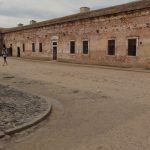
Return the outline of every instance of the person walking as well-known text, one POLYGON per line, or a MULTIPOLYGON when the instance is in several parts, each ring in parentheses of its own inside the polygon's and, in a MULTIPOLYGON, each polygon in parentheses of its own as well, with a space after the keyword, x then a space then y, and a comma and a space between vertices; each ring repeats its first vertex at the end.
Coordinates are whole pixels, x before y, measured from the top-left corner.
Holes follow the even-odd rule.
POLYGON ((7 49, 5 45, 3 45, 2 54, 4 61, 3 66, 6 65, 8 65, 7 61, 7 57, 8 53, 7 49))

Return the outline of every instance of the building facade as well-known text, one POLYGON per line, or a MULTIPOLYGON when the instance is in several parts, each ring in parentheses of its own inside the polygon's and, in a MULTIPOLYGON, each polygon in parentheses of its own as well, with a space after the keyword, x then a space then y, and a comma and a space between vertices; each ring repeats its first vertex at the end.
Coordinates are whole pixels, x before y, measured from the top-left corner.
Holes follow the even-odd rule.
POLYGON ((146 67, 150 68, 150 0, 144 0, 142 1, 134 2, 122 5, 98 10, 90 11, 89 8, 81 8, 81 12, 77 14, 55 19, 37 23, 31 20, 30 25, 23 26, 20 23, 18 27, 9 29, 5 29, 1 32, 3 35, 3 42, 11 51, 13 56, 29 58, 36 59, 53 60, 76 63, 93 64, 114 66, 129 67, 146 67))

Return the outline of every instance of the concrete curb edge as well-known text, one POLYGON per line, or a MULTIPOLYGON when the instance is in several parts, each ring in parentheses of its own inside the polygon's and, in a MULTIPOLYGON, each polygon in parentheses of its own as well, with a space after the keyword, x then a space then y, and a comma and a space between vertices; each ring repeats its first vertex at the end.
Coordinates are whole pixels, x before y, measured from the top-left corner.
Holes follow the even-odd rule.
POLYGON ((4 131, 4 134, 7 135, 11 135, 22 131, 33 126, 37 124, 43 120, 51 113, 52 107, 51 103, 48 102, 48 106, 49 106, 47 110, 45 112, 38 116, 30 122, 24 124, 15 128, 4 131))

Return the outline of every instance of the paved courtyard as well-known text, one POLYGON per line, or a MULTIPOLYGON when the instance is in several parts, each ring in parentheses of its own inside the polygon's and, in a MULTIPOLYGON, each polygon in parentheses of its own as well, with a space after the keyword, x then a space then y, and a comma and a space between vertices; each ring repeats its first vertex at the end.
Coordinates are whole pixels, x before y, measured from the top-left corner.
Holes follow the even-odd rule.
MULTIPOLYGON (((150 71, 140 72, 126 71, 113 69, 105 69, 102 67, 67 64, 52 62, 42 62, 27 60, 23 60, 11 58, 8 58, 9 66, 4 66, 0 65, 0 84, 9 85, 33 94, 44 97, 52 103, 53 107, 52 112, 48 118, 44 121, 35 126, 12 137, 7 137, 4 139, 0 139, 0 149, 5 150, 150 150, 150 71)), ((1 57, 0 62, 2 64, 2 59, 1 57)))

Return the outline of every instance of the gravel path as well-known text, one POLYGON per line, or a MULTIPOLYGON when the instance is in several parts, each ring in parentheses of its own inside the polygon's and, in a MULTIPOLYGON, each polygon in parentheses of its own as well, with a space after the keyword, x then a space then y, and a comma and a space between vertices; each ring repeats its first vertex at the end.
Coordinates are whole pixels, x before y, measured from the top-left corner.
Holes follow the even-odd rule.
POLYGON ((21 92, 8 86, 0 85, 0 125, 0 130, 3 131, 10 129, 12 129, 25 123, 27 123, 39 115, 47 109, 47 102, 43 99, 37 96, 33 96, 26 93, 21 92))

